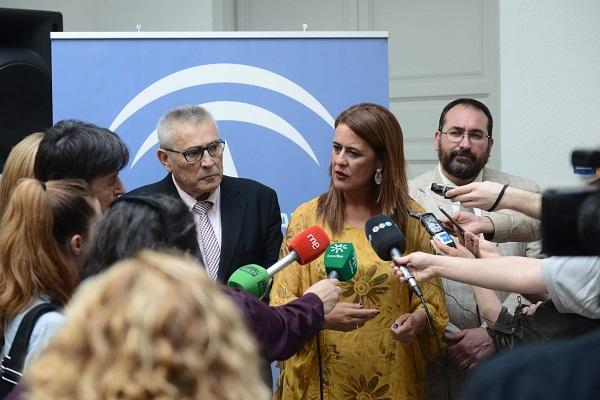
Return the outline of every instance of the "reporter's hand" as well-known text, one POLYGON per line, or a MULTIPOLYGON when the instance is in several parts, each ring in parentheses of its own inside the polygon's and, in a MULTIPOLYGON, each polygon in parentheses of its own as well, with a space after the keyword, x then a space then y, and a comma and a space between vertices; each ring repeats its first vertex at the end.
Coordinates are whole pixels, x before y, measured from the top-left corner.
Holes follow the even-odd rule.
POLYGON ((435 237, 430 240, 430 242, 437 254, 442 255, 457 257, 470 258, 475 258, 474 254, 466 247, 459 242, 454 244, 458 247, 454 248, 448 245, 444 244, 435 237))
POLYGON ((436 276, 435 265, 436 256, 427 253, 419 252, 414 252, 402 257, 394 257, 392 265, 395 271, 396 276, 401 282, 405 282, 404 278, 402 273, 397 265, 406 265, 411 269, 416 280, 419 282, 427 281, 436 276))
POLYGON ((496 244, 479 237, 470 232, 467 231, 461 241, 465 246, 467 250, 474 254, 476 258, 486 258, 497 257, 501 256, 496 244))
POLYGON ((536 303, 528 306, 523 307, 522 313, 528 316, 533 316, 535 313, 537 309, 543 302, 541 300, 536 303))
POLYGON ((391 332, 394 339, 404 342, 409 342, 418 334, 422 332, 426 327, 427 323, 426 315, 422 310, 418 309, 413 312, 400 315, 395 321, 391 328, 391 332))
MULTIPOLYGON (((490 209, 494 204, 503 186, 502 184, 488 181, 482 182, 474 182, 466 185, 460 186, 446 192, 445 197, 450 199, 454 202, 460 202, 462 206, 466 207, 479 208, 485 210, 490 209)), ((497 207, 498 209, 502 208, 500 203, 497 207)))
POLYGON ((354 303, 340 302, 334 307, 332 311, 325 316, 325 320, 324 329, 328 329, 345 332, 360 328, 362 326, 367 322, 379 314, 379 309, 365 309, 363 305, 354 303))
POLYGON ((335 279, 326 279, 319 281, 308 288, 304 293, 314 293, 320 298, 323 303, 324 313, 327 314, 332 311, 332 310, 337 303, 341 292, 340 284, 339 280, 335 279))
MULTIPOLYGON (((477 216, 471 213, 463 211, 459 211, 451 215, 461 227, 463 227, 465 231, 469 231, 477 235, 483 233, 492 234, 495 232, 495 228, 490 218, 485 216, 477 216)), ((449 220, 441 217, 440 222, 456 236, 458 234, 449 220)))

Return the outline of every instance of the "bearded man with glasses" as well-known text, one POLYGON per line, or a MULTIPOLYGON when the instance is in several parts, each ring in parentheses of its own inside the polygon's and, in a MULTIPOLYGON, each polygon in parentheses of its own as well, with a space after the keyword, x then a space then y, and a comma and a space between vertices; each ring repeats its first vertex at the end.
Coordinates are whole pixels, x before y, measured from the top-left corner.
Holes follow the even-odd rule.
MULTIPOLYGON (((440 115, 438 127, 434 134, 434 148, 438 154, 439 164, 432 170, 408 182, 411 196, 429 212, 433 212, 442 221, 446 220, 438 208, 442 208, 454 217, 463 228, 478 235, 483 233, 485 238, 499 243, 498 248, 503 255, 539 257, 541 248, 540 222, 517 212, 506 210, 498 211, 467 208, 445 196, 446 189, 469 184, 473 182, 490 181, 533 192, 539 192, 539 186, 531 180, 497 171, 486 167, 494 141, 492 136, 493 118, 487 106, 476 100, 462 97, 447 104, 440 115), (442 187, 441 195, 431 191, 433 182, 442 187)), ((461 283, 443 279, 449 322, 446 338, 448 346, 447 356, 453 394, 457 397, 465 377, 465 370, 471 370, 482 360, 496 352, 496 347, 487 331, 485 322, 480 318, 472 287, 461 283)), ((441 369, 433 364, 427 372, 426 387, 428 400, 446 398, 445 383, 441 369)), ((512 312, 517 304, 517 295, 497 291, 498 296, 508 310, 512 312)))
POLYGON ((200 256, 210 277, 224 283, 236 269, 247 264, 256 264, 267 267, 277 262, 282 239, 280 207, 274 190, 253 180, 223 176, 223 156, 226 143, 219 137, 216 123, 210 113, 201 106, 187 105, 170 110, 160 118, 157 128, 159 142, 158 159, 168 172, 167 176, 160 181, 137 189, 129 193, 137 195, 167 194, 183 202, 191 212, 197 226, 200 256))

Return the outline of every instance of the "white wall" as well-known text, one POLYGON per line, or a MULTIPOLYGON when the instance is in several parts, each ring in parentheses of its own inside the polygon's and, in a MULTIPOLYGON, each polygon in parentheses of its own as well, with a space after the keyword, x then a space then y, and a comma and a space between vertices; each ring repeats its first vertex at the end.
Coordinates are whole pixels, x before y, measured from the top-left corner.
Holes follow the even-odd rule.
POLYGON ((0 0, 0 7, 58 11, 63 14, 63 31, 136 31, 136 24, 142 24, 142 31, 213 31, 213 0, 0 0))
POLYGON ((579 182, 570 169, 570 153, 573 148, 600 146, 600 5, 600 0, 555 0, 533 1, 511 0, 462 0, 453 4, 466 19, 448 18, 452 14, 445 1, 425 10, 418 2, 390 0, 382 1, 335 0, 325 5, 318 1, 286 2, 288 13, 275 6, 281 1, 248 0, 0 0, 0 7, 56 10, 63 13, 64 31, 133 31, 138 22, 144 31, 169 31, 239 29, 274 29, 274 21, 288 29, 299 29, 301 22, 310 22, 311 29, 387 30, 391 31, 391 106, 405 126, 413 175, 430 166, 434 159, 429 139, 432 122, 445 102, 462 94, 484 99, 493 109, 498 129, 494 132, 497 139, 492 164, 508 172, 533 178, 544 187, 571 185, 579 182), (470 61, 469 68, 483 79, 476 79, 463 72, 454 75, 466 81, 449 88, 442 72, 429 69, 446 63, 422 64, 412 54, 438 54, 441 45, 461 54, 456 58, 470 61), (458 21, 458 27, 470 24, 480 27, 478 39, 467 35, 460 40, 449 34, 443 35, 433 28, 452 33, 444 23, 458 21), (497 58, 495 24, 499 17, 499 61, 497 58), (408 73, 411 67, 426 71, 418 75, 408 73), (414 29, 413 25, 427 27, 425 31, 414 29), (262 4, 261 13, 252 12, 262 4), (290 4, 295 4, 294 12, 289 12, 290 4), (500 84, 496 87, 495 76, 499 76, 500 84), (406 17, 415 19, 412 26, 406 17), (308 12, 298 14, 298 9, 308 12))
MULTIPOLYGON (((398 0, 286 0, 234 0, 233 22, 227 25, 240 30, 299 30, 303 22, 308 24, 310 30, 369 31, 388 31, 390 108, 400 122, 403 131, 409 178, 415 177, 437 165, 437 154, 433 148, 433 136, 441 110, 451 100, 462 97, 472 97, 481 100, 489 106, 494 116, 499 116, 498 33, 498 0, 430 0, 426 1, 398 0)), ((496 168, 500 167, 500 151, 501 135, 497 134, 490 165, 496 168)))
POLYGON ((533 178, 544 187, 564 186, 578 184, 579 180, 572 172, 570 165, 570 155, 572 148, 600 147, 600 3, 596 0, 551 0, 539 1, 501 0, 500 5, 500 94, 502 142, 501 147, 501 164, 504 171, 533 178))

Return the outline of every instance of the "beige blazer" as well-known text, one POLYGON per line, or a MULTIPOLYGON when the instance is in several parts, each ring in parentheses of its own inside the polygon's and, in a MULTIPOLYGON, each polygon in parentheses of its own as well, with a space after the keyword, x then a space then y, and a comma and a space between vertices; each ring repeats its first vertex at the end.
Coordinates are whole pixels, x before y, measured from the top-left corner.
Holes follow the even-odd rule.
MULTIPOLYGON (((541 247, 541 241, 540 222, 515 211, 509 210, 504 210, 497 212, 489 212, 482 210, 480 215, 489 217, 493 222, 495 229, 493 240, 499 243, 498 249, 504 255, 540 257, 541 247), (534 242, 524 242, 526 241, 539 240, 534 242)), ((449 318, 448 330, 460 330, 485 326, 485 323, 480 324, 476 316, 476 303, 472 287, 458 282, 442 279, 446 297, 446 302, 449 318)), ((422 205, 424 209, 435 214, 439 219, 444 215, 438 210, 439 206, 452 215, 452 209, 450 201, 431 191, 431 183, 443 183, 437 166, 431 171, 409 181, 409 188, 411 197, 422 205)), ((496 171, 485 167, 482 174, 482 181, 491 181, 509 185, 524 190, 539 192, 539 186, 534 182, 528 179, 496 171)), ((426 382, 427 400, 438 399, 445 399, 445 384, 441 369, 436 365, 431 365, 427 372, 426 382)), ((449 373, 454 397, 458 396, 459 391, 466 376, 463 371, 449 366, 449 373)), ((518 294, 496 291, 504 306, 512 312, 517 304, 518 294)))

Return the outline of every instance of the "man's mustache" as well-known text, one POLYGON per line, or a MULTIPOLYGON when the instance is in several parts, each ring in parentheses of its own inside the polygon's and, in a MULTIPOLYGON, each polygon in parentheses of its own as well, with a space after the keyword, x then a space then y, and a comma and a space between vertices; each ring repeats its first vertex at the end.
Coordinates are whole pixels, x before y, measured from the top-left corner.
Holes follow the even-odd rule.
POLYGON ((456 150, 455 152, 451 153, 451 158, 454 159, 457 157, 461 157, 468 158, 474 161, 476 161, 476 156, 472 152, 472 151, 468 149, 463 149, 465 150, 456 150))

